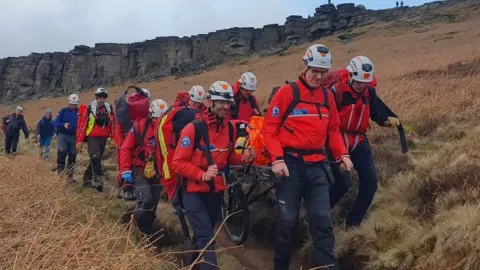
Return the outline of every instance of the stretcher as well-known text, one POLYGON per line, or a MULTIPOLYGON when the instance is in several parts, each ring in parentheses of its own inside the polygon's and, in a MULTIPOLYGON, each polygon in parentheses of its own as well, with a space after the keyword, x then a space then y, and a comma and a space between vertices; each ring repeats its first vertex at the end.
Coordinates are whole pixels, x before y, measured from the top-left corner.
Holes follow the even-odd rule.
POLYGON ((239 246, 246 241, 249 235, 250 217, 249 206, 269 193, 274 187, 276 177, 271 170, 271 166, 259 166, 250 164, 246 166, 231 165, 229 169, 229 175, 226 177, 227 187, 222 208, 222 219, 226 220, 223 229, 231 241, 239 246), (265 188, 258 195, 253 192, 260 188, 265 188), (261 187, 260 183, 266 185, 266 188, 261 187))

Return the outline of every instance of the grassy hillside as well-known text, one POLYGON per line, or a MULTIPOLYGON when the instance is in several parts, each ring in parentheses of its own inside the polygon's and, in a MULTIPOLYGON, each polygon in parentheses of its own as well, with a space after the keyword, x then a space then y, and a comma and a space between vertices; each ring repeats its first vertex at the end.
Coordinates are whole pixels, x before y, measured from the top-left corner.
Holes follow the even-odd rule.
MULTIPOLYGON (((402 155, 396 130, 373 126, 370 135, 379 177, 379 187, 368 217, 361 228, 346 232, 339 226, 335 230, 337 236, 336 251, 340 259, 342 269, 480 269, 480 219, 478 214, 480 209, 480 124, 480 100, 478 93, 480 86, 480 21, 477 10, 471 9, 477 16, 461 22, 449 23, 436 22, 409 25, 379 24, 356 30, 362 35, 348 42, 340 42, 333 36, 317 41, 326 45, 332 50, 335 67, 345 67, 350 59, 357 55, 366 55, 374 62, 379 82, 378 94, 400 117, 406 129, 411 152, 402 155)), ((98 264, 97 257, 108 258, 102 268, 123 268, 121 262, 132 263, 129 256, 142 255, 135 262, 139 268, 149 268, 159 260, 128 244, 129 234, 125 227, 103 218, 118 203, 122 212, 125 207, 122 202, 104 199, 97 205, 89 199, 93 194, 72 192, 58 184, 58 180, 29 157, 23 157, 17 160, 0 159, 3 190, 9 191, 0 198, 6 207, 1 211, 0 234, 5 252, 0 257, 0 262, 12 268, 37 268, 60 265, 54 258, 86 268, 98 264), (69 251, 59 257, 53 256, 60 247, 69 251), (126 247, 125 252, 117 251, 119 246, 126 247)), ((192 77, 172 78, 141 85, 152 90, 153 97, 172 100, 177 90, 186 90, 196 83, 208 87, 214 80, 225 80, 232 83, 243 71, 252 71, 258 76, 260 89, 256 93, 265 107, 265 99, 273 86, 280 85, 286 79, 296 79, 307 44, 287 50, 283 55, 233 61, 215 69, 192 77)), ((271 265, 271 241, 265 245, 256 243, 252 237, 245 247, 234 251, 223 251, 220 255, 220 262, 224 269, 269 269, 271 265)), ((27 119, 31 125, 38 119, 45 107, 59 108, 65 105, 66 98, 33 101, 25 104, 27 119)), ((160 222, 171 234, 178 234, 178 226, 167 205, 159 209, 160 222)), ((254 237, 258 228, 270 228, 273 210, 253 207, 264 215, 253 221, 254 237)), ((351 193, 334 209, 335 223, 340 224, 355 192, 352 188, 351 193)), ((115 168, 115 155, 111 155, 108 166, 110 182, 114 182, 115 168)), ((298 250, 298 255, 309 258, 308 239, 303 249, 298 250)), ((220 248, 228 248, 231 244, 219 235, 220 248)), ((88 102, 93 96, 91 92, 81 94, 82 101, 88 102)), ((108 89, 117 96, 126 86, 108 89)))

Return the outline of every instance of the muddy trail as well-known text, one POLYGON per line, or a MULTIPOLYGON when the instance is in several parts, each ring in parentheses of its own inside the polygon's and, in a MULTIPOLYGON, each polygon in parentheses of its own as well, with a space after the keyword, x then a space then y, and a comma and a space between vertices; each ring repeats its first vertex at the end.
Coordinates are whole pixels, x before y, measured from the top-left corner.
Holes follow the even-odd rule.
MULTIPOLYGON (((220 269, 244 270, 249 269, 255 270, 268 269, 273 269, 273 244, 268 244, 258 243, 252 235, 246 242, 241 245, 236 245, 230 241, 220 224, 218 224, 214 232, 218 232, 216 239, 216 252, 220 269)), ((183 250, 183 236, 177 216, 173 214, 172 207, 169 203, 161 200, 158 206, 157 211, 156 230, 159 237, 154 244, 157 248, 157 252, 168 252, 173 250, 178 251, 183 250)), ((302 269, 302 260, 297 256, 293 256, 290 269, 302 269)), ((179 254, 177 257, 179 267, 182 258, 179 254)), ((128 223, 128 217, 123 220, 128 223)), ((134 203, 130 205, 134 208, 134 203)), ((303 269, 307 269, 304 265, 303 269)))

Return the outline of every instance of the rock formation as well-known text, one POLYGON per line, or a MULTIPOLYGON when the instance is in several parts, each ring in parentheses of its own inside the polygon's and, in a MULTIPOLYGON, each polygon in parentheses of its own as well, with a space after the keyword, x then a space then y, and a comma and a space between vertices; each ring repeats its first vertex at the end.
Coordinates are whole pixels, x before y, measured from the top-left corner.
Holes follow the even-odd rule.
POLYGON ((435 2, 412 8, 396 8, 385 10, 368 10, 364 7, 351 4, 340 4, 336 6, 329 4, 323 5, 316 9, 314 15, 307 18, 293 15, 286 18, 285 25, 272 24, 259 28, 234 28, 188 37, 160 37, 142 42, 127 44, 97 43, 93 48, 82 45, 76 46, 68 53, 59 52, 49 53, 33 53, 28 56, 0 59, 0 99, 4 104, 17 100, 24 100, 46 96, 57 96, 98 86, 116 84, 127 80, 146 81, 166 76, 186 74, 202 70, 218 64, 229 57, 246 56, 255 53, 278 53, 288 46, 311 41, 324 36, 342 32, 349 28, 367 25, 380 21, 405 20, 414 16, 431 15, 433 10, 440 14, 443 7, 461 4, 474 6, 478 6, 477 0, 450 0, 442 2, 435 2))

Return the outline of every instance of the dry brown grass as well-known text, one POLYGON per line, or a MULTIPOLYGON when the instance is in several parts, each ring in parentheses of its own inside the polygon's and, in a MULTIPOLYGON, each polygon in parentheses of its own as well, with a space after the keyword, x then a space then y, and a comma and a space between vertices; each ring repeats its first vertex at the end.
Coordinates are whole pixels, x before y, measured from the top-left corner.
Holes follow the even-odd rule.
POLYGON ((123 206, 116 201, 109 200, 105 201, 95 194, 74 192, 63 179, 57 178, 44 164, 31 157, 19 157, 12 159, 0 158, 0 172, 2 179, 0 186, 3 192, 0 201, 5 206, 0 209, 0 263, 3 269, 57 269, 61 268, 100 269, 177 269, 166 255, 156 255, 153 249, 145 246, 140 240, 134 226, 125 226, 119 219, 124 210, 123 206))

